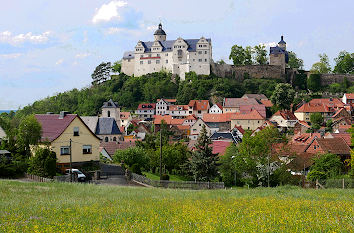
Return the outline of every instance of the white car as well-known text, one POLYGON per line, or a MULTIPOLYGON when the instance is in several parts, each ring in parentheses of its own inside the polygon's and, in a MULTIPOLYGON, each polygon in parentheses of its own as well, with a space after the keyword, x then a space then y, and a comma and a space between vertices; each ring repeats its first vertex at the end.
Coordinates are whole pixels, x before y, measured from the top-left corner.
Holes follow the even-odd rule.
MULTIPOLYGON (((75 174, 77 174, 78 180, 80 182, 84 182, 86 179, 86 177, 80 170, 76 169, 72 169, 72 173, 75 174)), ((66 169, 66 173, 67 175, 70 174, 70 169, 66 169)))

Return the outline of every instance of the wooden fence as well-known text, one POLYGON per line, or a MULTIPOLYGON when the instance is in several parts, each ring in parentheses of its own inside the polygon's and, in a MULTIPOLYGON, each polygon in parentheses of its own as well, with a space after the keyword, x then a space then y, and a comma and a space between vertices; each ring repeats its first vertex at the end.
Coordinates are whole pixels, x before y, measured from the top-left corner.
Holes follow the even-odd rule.
POLYGON ((177 181, 157 180, 152 180, 144 176, 139 175, 134 173, 133 172, 130 176, 132 180, 143 184, 146 185, 154 187, 159 187, 177 189, 192 189, 196 190, 207 189, 225 189, 224 182, 204 182, 184 181, 177 181))
POLYGON ((29 179, 33 180, 37 182, 52 182, 53 180, 53 179, 41 177, 36 175, 25 173, 25 177, 29 179))

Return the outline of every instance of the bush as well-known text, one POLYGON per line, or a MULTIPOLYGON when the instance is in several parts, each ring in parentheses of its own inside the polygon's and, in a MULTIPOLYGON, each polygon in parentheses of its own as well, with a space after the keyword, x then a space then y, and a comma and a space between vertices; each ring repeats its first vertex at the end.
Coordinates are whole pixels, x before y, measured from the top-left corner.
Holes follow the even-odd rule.
POLYGON ((133 164, 131 167, 131 171, 134 173, 141 175, 142 175, 141 169, 139 165, 140 164, 133 164))
POLYGON ((35 156, 31 157, 30 159, 28 171, 31 174, 43 177, 47 177, 51 178, 56 175, 56 154, 48 148, 38 148, 35 152, 35 156))
POLYGON ((170 178, 168 174, 162 174, 161 179, 162 180, 167 180, 167 182, 170 178))
POLYGON ((130 148, 123 150, 117 150, 113 156, 113 162, 116 163, 123 163, 132 169, 133 165, 140 167, 137 171, 139 171, 139 169, 141 174, 141 170, 147 167, 149 162, 145 150, 139 147, 130 147, 130 148))
POLYGON ((0 158, 0 177, 5 178, 13 178, 21 176, 27 171, 27 162, 25 161, 23 161, 9 160, 5 158, 0 158))
POLYGON ((309 78, 307 80, 307 88, 312 91, 316 91, 315 92, 320 90, 321 88, 321 75, 319 74, 310 74, 309 78))

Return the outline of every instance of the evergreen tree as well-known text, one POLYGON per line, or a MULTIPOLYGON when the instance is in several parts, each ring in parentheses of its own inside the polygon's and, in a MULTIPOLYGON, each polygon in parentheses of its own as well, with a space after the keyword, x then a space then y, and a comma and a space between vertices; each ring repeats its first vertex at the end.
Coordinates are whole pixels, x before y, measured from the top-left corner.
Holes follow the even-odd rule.
POLYGON ((207 135, 206 127, 203 124, 202 130, 198 138, 196 146, 196 151, 193 152, 189 165, 190 171, 193 175, 194 179, 197 181, 210 181, 217 176, 217 165, 218 159, 217 154, 212 154, 212 147, 210 147, 211 141, 207 135))
POLYGON ((91 74, 92 80, 93 78, 92 84, 95 85, 103 82, 109 79, 110 78, 110 74, 112 70, 111 63, 112 62, 106 62, 108 63, 102 62, 101 64, 97 66, 93 73, 91 74))

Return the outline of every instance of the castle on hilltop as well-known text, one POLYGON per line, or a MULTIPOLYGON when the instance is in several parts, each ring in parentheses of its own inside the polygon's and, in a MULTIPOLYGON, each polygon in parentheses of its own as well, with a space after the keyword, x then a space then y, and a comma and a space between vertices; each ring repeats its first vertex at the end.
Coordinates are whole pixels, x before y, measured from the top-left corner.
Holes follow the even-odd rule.
POLYGON ((281 38, 280 42, 278 42, 277 46, 273 47, 270 47, 270 65, 274 65, 281 66, 285 74, 286 64, 287 64, 289 60, 289 56, 287 51, 286 48, 286 43, 283 36, 281 36, 281 38))
POLYGON ((124 53, 122 61, 122 72, 130 76, 139 76, 150 73, 158 72, 164 69, 180 76, 183 81, 185 78, 185 73, 193 71, 200 75, 210 75, 210 65, 212 62, 212 48, 211 39, 207 39, 203 37, 199 39, 184 39, 180 37, 175 40, 167 40, 167 33, 163 30, 161 22, 154 34, 154 41, 142 42, 144 41, 138 41, 134 51, 129 51, 124 53))

